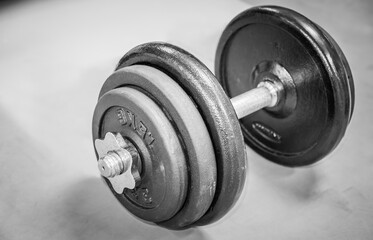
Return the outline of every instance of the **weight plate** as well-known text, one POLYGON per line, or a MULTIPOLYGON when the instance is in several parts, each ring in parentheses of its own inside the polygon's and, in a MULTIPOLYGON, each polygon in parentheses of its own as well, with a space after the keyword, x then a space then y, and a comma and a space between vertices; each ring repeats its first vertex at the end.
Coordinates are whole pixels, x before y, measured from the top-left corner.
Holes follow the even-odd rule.
POLYGON ((222 35, 217 48, 215 70, 217 76, 228 95, 234 97, 256 87, 258 83, 266 78, 276 81, 280 81, 284 84, 285 94, 281 104, 276 108, 266 108, 250 115, 240 120, 241 125, 246 142, 256 151, 273 162, 288 166, 302 166, 312 164, 321 159, 335 148, 343 136, 352 115, 354 103, 354 90, 352 76, 349 66, 340 48, 326 32, 305 17, 291 10, 279 7, 270 6, 252 8, 240 14, 229 23, 222 35))
POLYGON ((188 184, 187 168, 182 146, 173 127, 163 112, 154 101, 136 89, 123 87, 108 91, 104 95, 100 97, 94 112, 93 123, 93 140, 103 138, 107 132, 119 133, 133 144, 138 151, 142 161, 141 182, 134 190, 125 189, 123 194, 117 194, 113 189, 109 181, 105 179, 107 183, 118 200, 133 214, 138 217, 147 221, 156 222, 164 221, 172 217, 180 210, 184 203, 187 191, 188 184))
POLYGON ((220 85, 208 68, 193 56, 185 51, 172 45, 164 43, 147 43, 134 48, 126 54, 119 62, 117 69, 138 64, 148 65, 156 68, 168 75, 183 88, 186 93, 190 96, 195 103, 206 124, 213 143, 216 158, 217 174, 216 192, 212 203, 209 209, 203 217, 194 224, 204 225, 218 220, 228 212, 237 200, 241 193, 246 175, 246 158, 243 138, 237 118, 229 99, 220 85))
POLYGON ((202 118, 193 102, 180 86, 167 75, 159 70, 148 66, 140 65, 127 66, 116 71, 107 79, 102 88, 100 95, 104 94, 112 89, 125 86, 135 88, 150 97, 165 112, 179 137, 184 149, 188 170, 188 177, 189 181, 186 200, 180 211, 173 217, 167 221, 159 224, 168 228, 177 229, 186 227, 200 218, 207 210, 210 206, 214 196, 216 183, 216 166, 214 150, 209 133, 202 118))

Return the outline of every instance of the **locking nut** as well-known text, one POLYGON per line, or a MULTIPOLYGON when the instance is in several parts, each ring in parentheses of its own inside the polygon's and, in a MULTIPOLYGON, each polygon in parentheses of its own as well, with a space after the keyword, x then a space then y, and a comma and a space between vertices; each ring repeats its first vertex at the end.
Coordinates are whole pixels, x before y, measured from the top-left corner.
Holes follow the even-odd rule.
POLYGON ((107 153, 104 157, 99 159, 98 164, 98 168, 102 176, 106 177, 107 178, 113 177, 119 175, 128 170, 129 164, 127 164, 131 161, 130 158, 132 158, 131 154, 127 150, 123 149, 120 150, 107 153))
POLYGON ((139 183, 140 179, 140 162, 139 155, 135 147, 126 140, 119 133, 115 134, 108 132, 103 140, 99 139, 96 139, 95 144, 96 149, 99 156, 98 164, 98 168, 102 176, 106 178, 110 181, 113 188, 118 194, 122 194, 125 188, 132 189, 139 183), (139 163, 134 166, 134 162, 139 163))

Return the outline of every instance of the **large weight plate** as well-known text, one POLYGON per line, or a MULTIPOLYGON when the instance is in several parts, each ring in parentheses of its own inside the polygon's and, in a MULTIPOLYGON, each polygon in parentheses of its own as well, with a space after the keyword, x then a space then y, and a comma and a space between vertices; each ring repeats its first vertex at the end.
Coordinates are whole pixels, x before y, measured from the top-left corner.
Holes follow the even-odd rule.
POLYGON ((169 44, 156 42, 143 44, 133 49, 123 56, 118 65, 117 70, 129 66, 139 64, 148 65, 157 68, 169 76, 182 87, 195 103, 206 124, 213 143, 216 158, 217 172, 217 177, 216 190, 212 204, 204 216, 195 223, 197 225, 203 225, 211 223, 223 217, 232 207, 237 200, 243 188, 246 175, 246 156, 243 138, 238 120, 232 105, 229 99, 215 77, 206 66, 189 53, 179 48, 169 44))
POLYGON ((193 102, 180 86, 167 75, 159 70, 148 66, 140 65, 127 66, 116 71, 107 79, 102 88, 100 94, 101 96, 113 89, 124 86, 135 88, 150 97, 161 108, 172 123, 175 130, 179 137, 184 149, 188 170, 189 180, 187 194, 185 202, 179 212, 170 219, 159 224, 168 228, 177 229, 183 228, 188 226, 203 216, 210 206, 215 193, 216 179, 216 166, 214 150, 209 133, 202 118, 193 102))
POLYGON ((102 139, 107 132, 119 133, 133 144, 139 152, 142 162, 141 183, 134 189, 125 189, 123 194, 118 194, 113 190, 109 181, 105 179, 107 183, 118 200, 134 215, 144 220, 152 222, 160 222, 169 219, 173 216, 180 210, 184 203, 188 186, 187 168, 183 150, 177 135, 168 119, 156 103, 138 90, 126 87, 122 87, 108 91, 103 95, 100 98, 95 109, 92 126, 93 134, 93 140, 102 139))
POLYGON ((345 57, 337 44, 325 31, 305 17, 291 10, 279 7, 269 6, 252 8, 240 14, 229 23, 222 35, 217 49, 215 69, 216 75, 229 96, 233 97, 256 87, 260 77, 273 75, 287 78, 292 80, 284 84, 289 88, 283 105, 275 109, 263 109, 240 120, 245 140, 253 149, 271 161, 288 166, 302 166, 312 164, 321 159, 336 147, 343 136, 352 115, 354 103, 354 89, 351 72, 345 57))

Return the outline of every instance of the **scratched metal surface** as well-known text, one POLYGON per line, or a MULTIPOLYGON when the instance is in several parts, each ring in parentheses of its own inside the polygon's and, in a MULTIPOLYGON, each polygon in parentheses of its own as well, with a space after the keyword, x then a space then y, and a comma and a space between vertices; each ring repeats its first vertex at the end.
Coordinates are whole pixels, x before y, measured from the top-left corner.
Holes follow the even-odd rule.
POLYGON ((373 129, 371 125, 373 98, 373 84, 371 80, 373 71, 373 19, 371 15, 373 4, 370 0, 362 1, 313 1, 283 1, 275 0, 270 3, 292 8, 301 12, 325 28, 339 43, 348 58, 355 78, 356 92, 356 107, 352 121, 345 137, 339 147, 320 164, 309 168, 291 169, 271 164, 248 148, 249 164, 248 179, 243 196, 232 212, 221 221, 211 226, 176 232, 145 224, 131 216, 114 198, 99 177, 91 140, 91 118, 101 85, 124 53, 140 43, 157 40, 173 43, 193 53, 212 69, 215 49, 221 31, 231 18, 248 7, 265 3, 261 1, 101 1, 96 0, 40 1, 19 1, 0 5, 0 219, 0 239, 207 239, 327 239, 373 239, 373 129))

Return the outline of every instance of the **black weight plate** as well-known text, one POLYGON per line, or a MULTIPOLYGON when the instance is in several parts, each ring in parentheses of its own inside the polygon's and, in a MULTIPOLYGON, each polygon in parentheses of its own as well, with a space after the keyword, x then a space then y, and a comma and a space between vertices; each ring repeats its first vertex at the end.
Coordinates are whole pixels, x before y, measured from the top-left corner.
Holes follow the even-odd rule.
POLYGON ((95 108, 92 127, 93 135, 93 141, 103 138, 107 132, 119 133, 133 144, 139 152, 142 162, 141 180, 139 185, 134 189, 125 189, 123 194, 116 193, 111 186, 110 181, 105 178, 107 183, 116 197, 124 207, 136 216, 146 221, 155 222, 165 221, 175 215, 182 207, 186 198, 188 178, 186 162, 182 146, 172 125, 157 104, 144 94, 137 90, 127 87, 123 87, 108 91, 100 98, 95 108))
POLYGON ((217 168, 217 180, 215 196, 209 209, 203 217, 194 224, 203 225, 216 221, 226 214, 231 208, 239 197, 243 187, 246 174, 246 158, 243 138, 237 118, 229 99, 216 79, 206 66, 189 53, 179 48, 169 44, 163 43, 147 43, 134 48, 125 55, 119 62, 117 69, 132 65, 139 64, 148 65, 157 68, 168 75, 179 84, 195 103, 199 111, 203 118, 211 136, 215 152, 217 168))
POLYGON ((216 184, 216 164, 214 151, 211 139, 206 126, 202 118, 193 102, 180 86, 167 75, 157 69, 148 66, 140 65, 133 65, 115 71, 105 82, 100 92, 100 96, 113 89, 124 86, 135 88, 150 97, 163 110, 170 121, 179 137, 185 152, 186 161, 188 169, 188 177, 189 181, 186 199, 184 205, 177 214, 167 221, 159 224, 168 228, 179 229, 187 226, 199 219, 207 211, 210 206, 214 196, 216 184))
POLYGON ((292 99, 288 98, 288 109, 263 109, 240 120, 245 140, 253 149, 271 161, 288 166, 302 166, 312 164, 318 161, 334 149, 343 137, 352 114, 354 103, 354 90, 352 76, 349 66, 340 48, 326 32, 305 17, 291 10, 273 6, 252 8, 240 14, 229 23, 222 35, 217 49, 215 69, 218 79, 229 96, 234 97, 255 87, 258 82, 256 71, 264 66, 276 66, 291 77, 294 85, 295 92, 292 99))

